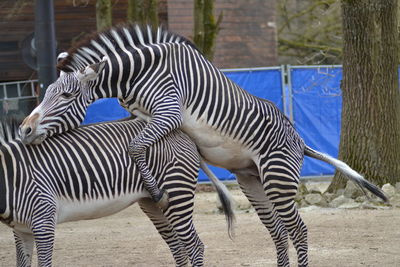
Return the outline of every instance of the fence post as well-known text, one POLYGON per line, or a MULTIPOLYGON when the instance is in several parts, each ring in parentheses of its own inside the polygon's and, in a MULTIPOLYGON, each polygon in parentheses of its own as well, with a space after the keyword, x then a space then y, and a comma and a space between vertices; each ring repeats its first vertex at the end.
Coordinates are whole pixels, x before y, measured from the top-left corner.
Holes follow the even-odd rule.
POLYGON ((287 75, 285 65, 281 65, 280 67, 281 75, 281 85, 282 95, 283 111, 284 115, 288 117, 289 115, 288 105, 287 92, 287 75))
MULTIPOLYGON (((292 69, 291 65, 286 65, 287 89, 288 106, 288 110, 289 114, 287 115, 292 123, 295 124, 293 112, 293 96, 291 74, 291 69, 292 69)), ((286 84, 285 86, 285 91, 286 89, 286 84)))

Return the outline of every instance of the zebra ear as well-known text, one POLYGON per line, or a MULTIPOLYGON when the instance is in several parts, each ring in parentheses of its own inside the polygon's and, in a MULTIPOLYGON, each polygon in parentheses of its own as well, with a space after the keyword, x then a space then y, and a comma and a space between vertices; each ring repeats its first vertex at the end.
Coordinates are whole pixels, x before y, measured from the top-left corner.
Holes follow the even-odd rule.
POLYGON ((77 71, 77 77, 82 83, 95 80, 104 68, 105 66, 106 61, 104 59, 103 61, 88 66, 81 70, 77 71))
MULTIPOLYGON (((67 52, 61 52, 57 57, 57 63, 58 63, 69 55, 68 54, 67 52)), ((65 73, 64 71, 60 71, 60 77, 64 75, 65 73)))
POLYGON ((57 57, 57 62, 58 62, 63 59, 67 57, 68 55, 68 53, 66 52, 61 52, 57 57))

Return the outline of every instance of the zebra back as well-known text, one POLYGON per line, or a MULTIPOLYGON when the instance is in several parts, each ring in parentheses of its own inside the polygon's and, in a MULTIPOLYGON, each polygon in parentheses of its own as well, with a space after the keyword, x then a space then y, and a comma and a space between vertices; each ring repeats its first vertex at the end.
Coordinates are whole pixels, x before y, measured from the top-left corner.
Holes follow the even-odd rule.
POLYGON ((110 30, 106 30, 102 32, 95 32, 76 44, 68 50, 68 56, 59 61, 57 67, 60 71, 67 72, 77 71, 87 66, 87 65, 101 61, 103 56, 107 56, 114 49, 120 49, 126 46, 134 46, 139 49, 144 46, 153 44, 170 43, 184 43, 196 49, 197 49, 193 43, 184 37, 170 32, 161 27, 153 29, 149 26, 141 26, 137 24, 127 24, 114 27, 110 30), (114 42, 110 42, 110 40, 115 40, 114 42))
MULTIPOLYGON (((7 185, 0 188, 0 206, 5 210, 6 202, 12 210, 8 215, 10 220, 17 212, 12 211, 28 209, 21 206, 30 203, 27 199, 34 187, 51 201, 55 199, 64 199, 78 202, 104 198, 109 199, 126 194, 143 191, 143 185, 136 166, 128 154, 128 145, 132 137, 144 128, 145 122, 137 120, 124 121, 99 124, 79 128, 45 140, 42 144, 27 146, 17 139, 2 145, 0 149, 0 185, 7 185), (22 194, 24 199, 13 202, 6 200, 22 194), (11 207, 11 202, 16 206, 11 207)), ((182 183, 193 184, 193 190, 199 167, 199 157, 196 147, 187 135, 180 131, 175 131, 146 151, 146 159, 152 173, 160 183, 170 177, 179 175, 182 183)), ((179 188, 179 184, 174 185, 179 188)))

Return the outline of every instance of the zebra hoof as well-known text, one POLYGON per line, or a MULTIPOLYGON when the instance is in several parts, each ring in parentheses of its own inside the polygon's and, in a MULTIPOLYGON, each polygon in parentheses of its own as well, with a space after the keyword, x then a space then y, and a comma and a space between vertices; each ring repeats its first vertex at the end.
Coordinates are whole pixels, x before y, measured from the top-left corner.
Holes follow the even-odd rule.
POLYGON ((168 208, 169 204, 169 199, 168 194, 165 190, 161 190, 160 193, 155 200, 156 204, 160 209, 165 210, 168 208))

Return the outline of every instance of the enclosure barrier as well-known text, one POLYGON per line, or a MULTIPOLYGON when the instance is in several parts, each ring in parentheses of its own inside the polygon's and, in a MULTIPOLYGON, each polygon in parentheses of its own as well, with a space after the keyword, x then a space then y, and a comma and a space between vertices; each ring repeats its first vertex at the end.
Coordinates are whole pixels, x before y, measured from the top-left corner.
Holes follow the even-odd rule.
POLYGON ((22 121, 23 118, 31 112, 33 108, 37 105, 37 80, 25 80, 27 81, 6 82, 0 83, 0 116, 12 116, 16 119, 22 121))
MULTIPOLYGON (((340 82, 342 78, 342 67, 337 65, 315 66, 296 66, 286 65, 277 67, 230 69, 222 70, 226 75, 244 89, 259 97, 267 99, 275 103, 293 123, 295 127, 308 145, 317 150, 337 157, 340 134, 341 100, 340 82)), ((83 124, 107 121, 126 117, 130 114, 119 105, 117 99, 100 99, 91 105, 88 110, 83 124)), ((19 99, 36 97, 34 88, 37 81, 31 80, 14 83, 0 83, 0 99, 19 99), (14 88, 17 92, 11 93, 10 88, 14 88), (30 88, 28 94, 26 88, 30 88)), ((302 178, 307 177, 317 177, 334 174, 334 169, 326 163, 305 157, 303 168, 301 174, 302 178)), ((235 180, 234 176, 226 170, 210 166, 221 180, 235 180)), ((202 171, 198 180, 204 182, 209 180, 202 171)))
POLYGON ((35 98, 37 97, 35 91, 38 81, 36 80, 25 80, 27 81, 6 82, 0 83, 0 101, 3 101, 8 99, 13 100, 29 98, 35 98))

